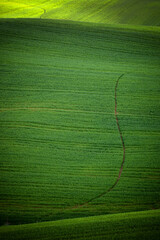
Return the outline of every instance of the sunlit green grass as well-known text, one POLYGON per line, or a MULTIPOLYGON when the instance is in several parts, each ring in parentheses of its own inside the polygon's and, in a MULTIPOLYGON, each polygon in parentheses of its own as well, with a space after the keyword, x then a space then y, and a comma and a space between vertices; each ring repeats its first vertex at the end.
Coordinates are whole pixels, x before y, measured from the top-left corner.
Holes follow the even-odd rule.
POLYGON ((160 210, 153 210, 151 211, 146 211, 131 213, 108 215, 92 217, 63 220, 52 222, 47 222, 16 226, 5 226, 0 228, 0 235, 1 239, 10 240, 22 240, 29 239, 33 240, 46 239, 52 239, 56 240, 61 239, 75 240, 79 239, 84 240, 103 239, 116 240, 120 239, 127 240, 132 239, 149 240, 151 239, 158 240, 160 235, 159 229, 160 225, 160 210))
POLYGON ((21 0, 23 1, 13 0, 3 0, 0 4, 0 18, 29 18, 64 19, 78 21, 87 22, 110 23, 115 24, 119 23, 123 24, 146 25, 153 26, 151 25, 160 26, 160 13, 159 15, 160 7, 160 2, 156 0, 141 0, 137 1, 133 0, 100 0, 73 0, 75 1, 67 0, 60 0, 36 1, 38 0, 31 1, 21 0))

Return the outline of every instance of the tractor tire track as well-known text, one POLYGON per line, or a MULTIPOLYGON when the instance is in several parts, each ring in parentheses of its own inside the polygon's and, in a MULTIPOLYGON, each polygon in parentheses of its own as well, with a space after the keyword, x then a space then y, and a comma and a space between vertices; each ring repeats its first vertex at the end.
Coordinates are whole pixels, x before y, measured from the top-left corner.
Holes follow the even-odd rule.
POLYGON ((42 18, 42 16, 46 14, 46 9, 42 8, 41 8, 44 12, 43 13, 40 17, 41 20, 42 18))
POLYGON ((124 141, 120 127, 118 118, 117 114, 118 116, 117 107, 117 91, 119 80, 125 75, 123 74, 121 75, 120 75, 116 82, 115 89, 115 117, 118 129, 120 135, 121 143, 122 141, 123 153, 123 158, 119 172, 118 176, 114 184, 108 189, 100 194, 96 196, 84 203, 76 206, 72 207, 73 209, 76 208, 82 207, 86 205, 94 200, 98 199, 99 198, 112 191, 118 183, 121 177, 122 171, 123 171, 123 167, 125 162, 125 146, 124 141))

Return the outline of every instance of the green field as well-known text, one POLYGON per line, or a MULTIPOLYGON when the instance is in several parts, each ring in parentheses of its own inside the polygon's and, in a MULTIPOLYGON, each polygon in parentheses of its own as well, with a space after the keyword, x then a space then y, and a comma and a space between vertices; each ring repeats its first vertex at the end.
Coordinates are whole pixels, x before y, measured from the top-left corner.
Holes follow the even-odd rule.
POLYGON ((30 239, 37 240, 53 240, 51 239, 57 240, 61 239, 74 240, 96 240, 94 239, 103 240, 124 240, 133 239, 152 240, 150 239, 158 240, 160 236, 159 229, 159 220, 160 210, 153 210, 151 211, 147 211, 123 214, 117 214, 100 216, 92 217, 63 220, 51 222, 39 223, 31 224, 16 226, 10 226, 6 228, 6 226, 0 228, 0 235, 1 239, 8 240, 8 239, 15 240, 26 240, 30 239))
POLYGON ((1 20, 1 43, 3 47, 1 51, 2 60, 1 69, 0 109, 1 123, 0 137, 1 141, 1 208, 2 224, 8 221, 13 224, 82 216, 150 209, 159 207, 159 143, 159 78, 160 74, 159 63, 160 36, 159 32, 143 31, 137 31, 120 28, 104 27, 96 27, 91 24, 74 24, 63 22, 44 20, 1 20), (122 74, 124 74, 119 83, 117 93, 119 123, 122 129, 126 150, 126 160, 121 179, 113 191, 83 207, 71 208, 90 200, 112 186, 118 175, 122 160, 122 146, 114 115, 115 105, 114 92, 117 79, 122 74))
POLYGON ((160 32, 159 1, 114 0, 108 1, 67 1, 4 1, 0 3, 0 145, 0 225, 8 225, 0 227, 0 239, 54 239, 68 239, 159 239, 160 235, 160 163, 159 159, 160 151, 159 145, 160 139, 160 99, 159 95, 160 87, 160 32))
POLYGON ((154 26, 152 25, 160 26, 160 0, 96 0, 45 0, 47 1, 41 0, 4 0, 0 2, 0 18, 32 18, 55 19, 63 19, 76 21, 89 22, 106 23, 117 24, 115 23, 127 24, 140 25, 138 24, 154 26))

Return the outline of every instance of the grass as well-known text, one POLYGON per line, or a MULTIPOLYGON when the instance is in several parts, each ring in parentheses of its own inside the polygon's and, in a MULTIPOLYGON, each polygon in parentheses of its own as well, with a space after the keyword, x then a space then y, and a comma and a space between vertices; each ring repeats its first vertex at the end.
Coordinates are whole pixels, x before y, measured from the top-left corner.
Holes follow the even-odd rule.
POLYGON ((160 104, 159 100, 160 56, 160 19, 159 15, 160 3, 156 0, 110 0, 101 1, 95 0, 66 0, 30 1, 5 0, 0 2, 0 57, 0 207, 0 238, 5 240, 32 239, 129 239, 151 239, 158 240, 160 236, 159 226, 160 218, 160 194, 159 190, 160 178, 159 146, 160 136, 160 104), (118 183, 114 186, 119 174, 123 158, 125 148, 125 160, 123 169, 118 183), (119 78, 116 94, 117 109, 115 114, 115 86, 119 78), (119 131, 116 124, 120 126, 119 131), (113 186, 111 191, 107 192, 113 186))
POLYGON ((0 122, 0 152, 1 156, 0 177, 0 208, 1 224, 9 223, 14 224, 39 222, 67 218, 72 218, 122 212, 155 209, 159 208, 159 184, 160 180, 159 145, 159 83, 160 71, 159 67, 160 51, 160 32, 147 27, 135 28, 123 27, 76 23, 55 20, 23 19, 1 19, 0 23, 1 31, 1 53, 0 122), (117 91, 117 107, 119 122, 124 139, 126 150, 126 160, 120 181, 113 191, 83 207, 78 206, 110 188, 117 178, 122 161, 122 145, 117 127, 114 113, 115 109, 114 91, 116 82, 121 74, 125 74, 119 83, 117 91))
POLYGON ((70 239, 68 240, 77 239, 87 239, 85 240, 94 239, 107 239, 112 240, 127 239, 142 239, 149 240, 151 239, 158 240, 160 235, 159 230, 160 210, 153 210, 151 211, 138 212, 132 213, 128 213, 109 215, 100 216, 92 217, 63 220, 52 222, 39 223, 23 225, 15 226, 5 226, 0 228, 0 233, 1 239, 8 240, 8 239, 15 240, 23 240, 28 239, 28 233, 30 239, 36 240, 43 239, 56 239, 54 240, 63 239, 70 239))
POLYGON ((119 23, 123 24, 159 26, 160 24, 160 19, 159 15, 160 7, 160 2, 156 0, 139 0, 102 0, 101 1, 95 0, 78 0, 74 1, 68 0, 54 0, 42 1, 44 0, 36 1, 38 0, 31 1, 21 0, 23 1, 13 0, 3 0, 0 4, 0 18, 29 18, 64 19, 77 21, 115 24, 119 23))

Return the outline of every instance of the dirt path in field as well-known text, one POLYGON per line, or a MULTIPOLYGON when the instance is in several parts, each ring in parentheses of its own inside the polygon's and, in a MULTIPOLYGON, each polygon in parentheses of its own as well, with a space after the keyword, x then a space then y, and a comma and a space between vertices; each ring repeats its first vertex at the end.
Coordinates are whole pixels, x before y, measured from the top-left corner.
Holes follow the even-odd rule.
POLYGON ((72 207, 73 209, 76 208, 82 207, 86 205, 94 200, 95 200, 103 196, 111 191, 112 191, 119 181, 122 173, 125 160, 125 146, 122 134, 119 123, 118 117, 117 114, 118 116, 117 107, 117 91, 119 80, 125 75, 123 74, 117 79, 115 87, 115 116, 117 125, 121 140, 123 149, 123 161, 122 161, 118 176, 115 182, 110 188, 98 195, 84 203, 83 204, 72 207))
POLYGON ((41 8, 44 12, 40 17, 41 20, 42 16, 46 14, 46 9, 42 8, 41 8))

